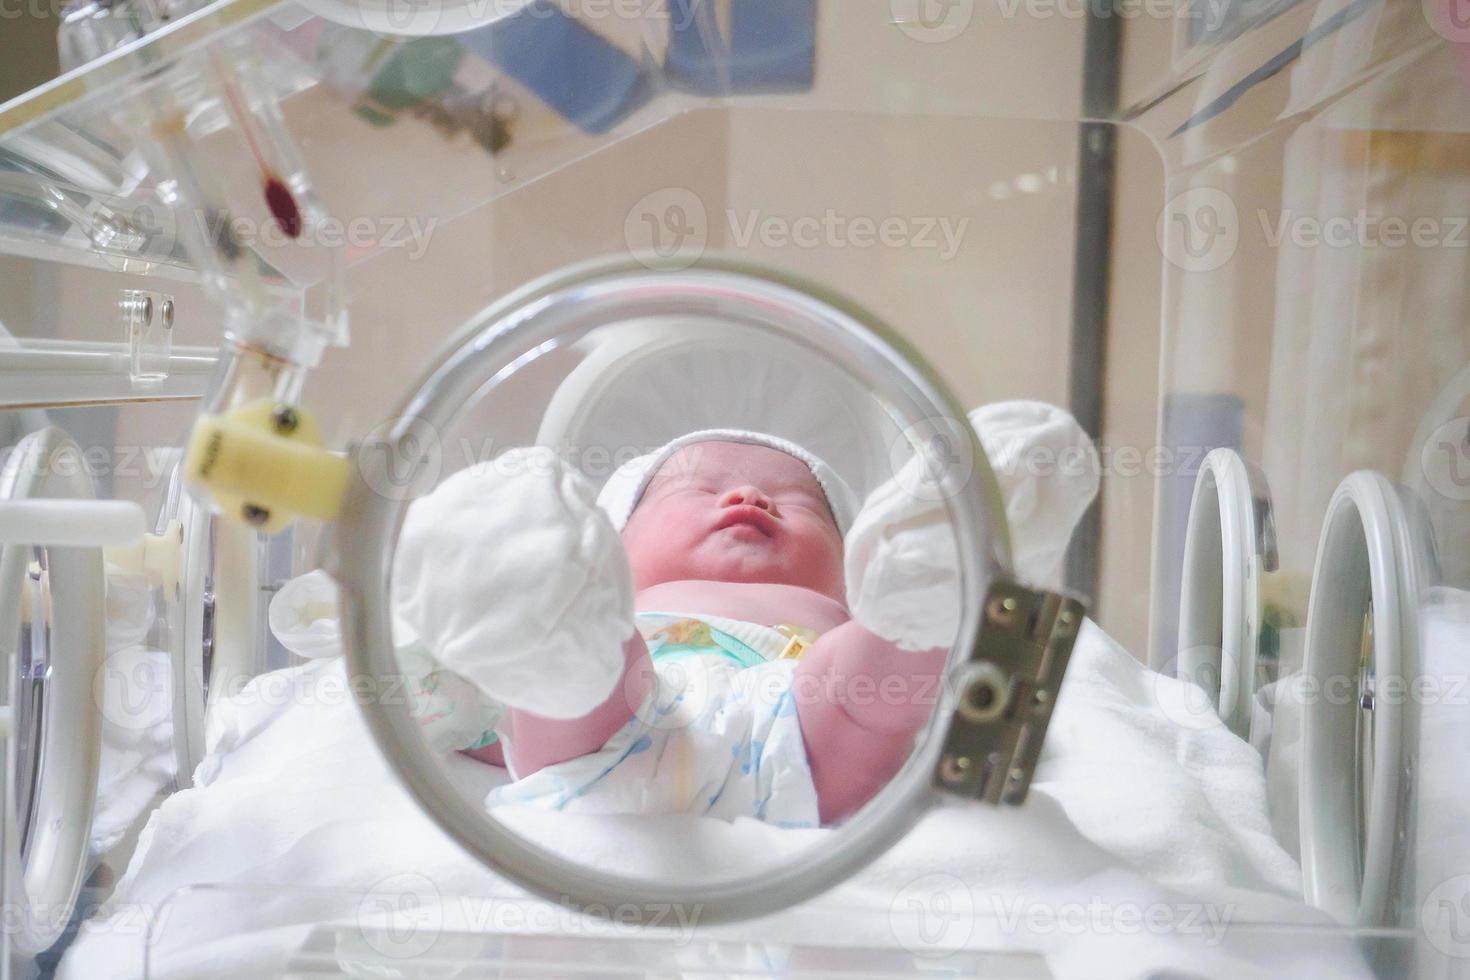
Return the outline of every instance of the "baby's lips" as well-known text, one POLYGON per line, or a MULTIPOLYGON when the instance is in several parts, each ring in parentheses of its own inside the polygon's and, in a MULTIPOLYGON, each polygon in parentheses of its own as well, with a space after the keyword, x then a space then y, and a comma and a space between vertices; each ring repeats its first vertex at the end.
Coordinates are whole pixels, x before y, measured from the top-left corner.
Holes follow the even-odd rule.
POLYGON ((754 526, 768 537, 774 536, 779 529, 779 520, 765 510, 751 505, 734 505, 726 509, 717 523, 715 530, 723 530, 736 525, 754 526))

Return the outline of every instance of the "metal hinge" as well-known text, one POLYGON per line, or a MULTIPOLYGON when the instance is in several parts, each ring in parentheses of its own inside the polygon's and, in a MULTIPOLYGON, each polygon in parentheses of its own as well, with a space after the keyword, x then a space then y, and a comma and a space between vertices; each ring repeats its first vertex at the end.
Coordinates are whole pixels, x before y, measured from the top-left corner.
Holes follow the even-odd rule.
POLYGON ((983 626, 970 662, 955 672, 957 703, 935 774, 936 785, 952 793, 997 804, 1019 804, 1025 799, 1073 645, 1086 611, 1081 600, 1004 581, 992 584, 985 601, 983 626))

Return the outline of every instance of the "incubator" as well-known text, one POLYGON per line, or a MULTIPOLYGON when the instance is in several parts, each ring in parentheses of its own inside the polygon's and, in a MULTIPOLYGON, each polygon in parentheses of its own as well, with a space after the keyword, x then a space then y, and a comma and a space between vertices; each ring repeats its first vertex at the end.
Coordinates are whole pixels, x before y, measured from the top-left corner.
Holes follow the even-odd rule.
POLYGON ((4 976, 711 977, 1470 976, 1470 808, 1461 771, 1470 716, 1470 232, 1470 37, 1453 2, 1389 0, 1112 4, 990 0, 215 0, 78 0, 57 21, 64 75, 0 106, 0 726, 4 976), (764 619, 682 597, 658 606, 628 524, 686 454, 661 449, 693 432, 689 447, 738 446, 796 460, 838 542, 839 626, 808 605, 764 619), (798 693, 849 626, 876 640, 904 738, 815 744, 826 696, 798 693), (531 755, 600 711, 614 721, 591 743, 535 766, 531 755), (700 673, 699 643, 744 672, 700 673), (631 663, 651 649, 648 690, 631 663))

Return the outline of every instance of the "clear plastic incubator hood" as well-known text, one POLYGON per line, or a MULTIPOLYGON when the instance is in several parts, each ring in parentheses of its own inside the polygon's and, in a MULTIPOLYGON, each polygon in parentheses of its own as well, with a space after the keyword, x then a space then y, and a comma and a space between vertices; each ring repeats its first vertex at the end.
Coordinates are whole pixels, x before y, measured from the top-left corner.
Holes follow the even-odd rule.
POLYGON ((299 0, 77 0, 56 19, 62 76, 0 107, 0 872, 4 977, 229 977, 1470 977, 1470 29, 1454 0, 299 0))

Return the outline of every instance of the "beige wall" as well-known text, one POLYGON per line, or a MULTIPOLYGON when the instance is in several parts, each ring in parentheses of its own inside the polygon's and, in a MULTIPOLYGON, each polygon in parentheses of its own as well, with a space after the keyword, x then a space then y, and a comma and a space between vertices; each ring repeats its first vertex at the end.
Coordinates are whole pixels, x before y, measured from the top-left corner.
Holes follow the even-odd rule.
POLYGON ((1020 397, 1066 402, 1075 198, 1076 128, 1073 124, 965 118, 741 112, 733 118, 726 244, 745 256, 813 277, 856 298, 898 329, 929 358, 967 406, 1020 397), (833 247, 805 248, 757 234, 742 248, 736 238, 765 221, 823 217, 829 211, 842 218, 898 219, 919 234, 934 220, 950 228, 958 247, 927 248, 919 239, 903 247, 852 248, 839 235, 833 247))
MULTIPOLYGON (((443 224, 433 233, 428 251, 417 260, 405 252, 389 252, 353 268, 348 275, 353 339, 349 348, 329 351, 319 372, 312 376, 307 396, 328 410, 334 439, 341 441, 361 434, 384 416, 455 328, 497 298, 535 278, 575 262, 626 251, 625 222, 630 210, 647 194, 669 186, 687 187, 716 211, 724 206, 728 118, 717 111, 682 115, 524 186, 460 219, 443 224)), ((536 428, 528 405, 511 416, 500 415, 501 438, 532 441, 536 428)))
POLYGON ((59 20, 57 14, 63 4, 54 0, 26 0, 26 2, 6 5, 4 18, 0 18, 0 103, 7 101, 52 78, 59 73, 57 58, 56 33, 59 20))

